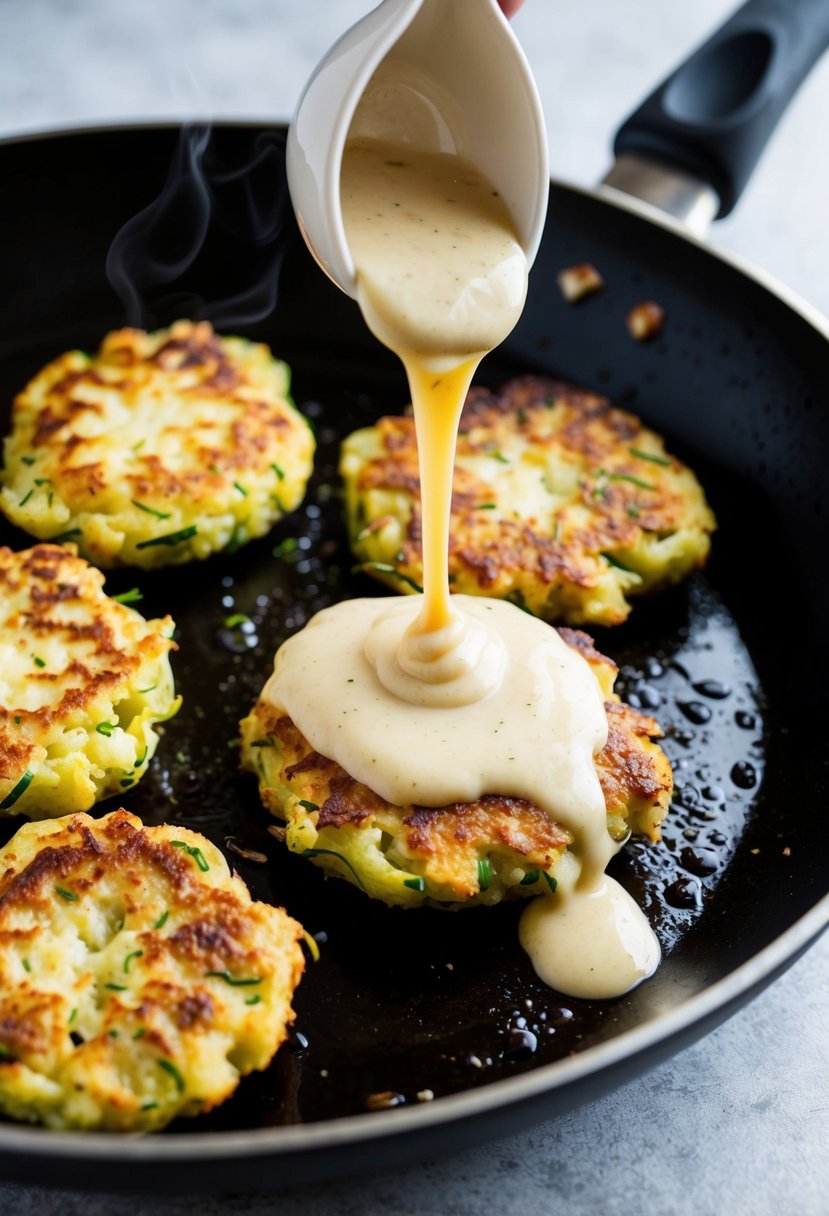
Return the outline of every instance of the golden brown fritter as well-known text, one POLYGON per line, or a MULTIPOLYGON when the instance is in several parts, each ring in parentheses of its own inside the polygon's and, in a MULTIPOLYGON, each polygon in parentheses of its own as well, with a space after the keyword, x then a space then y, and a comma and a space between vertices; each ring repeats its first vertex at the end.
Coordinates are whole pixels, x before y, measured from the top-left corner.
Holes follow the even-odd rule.
POLYGON ((216 335, 209 324, 179 321, 169 329, 150 334, 132 328, 109 333, 95 356, 72 350, 51 362, 26 387, 14 403, 11 434, 6 440, 0 506, 15 524, 41 538, 75 541, 82 553, 99 566, 132 565, 152 567, 199 558, 265 534, 278 519, 301 502, 312 465, 314 441, 310 428, 289 399, 289 371, 264 345, 216 335))
MULTIPOLYGON (((388 903, 415 906, 425 903, 492 904, 506 898, 536 894, 555 874, 556 867, 572 838, 531 801, 491 794, 474 802, 440 807, 394 806, 349 775, 339 764, 317 753, 289 718, 262 698, 241 725, 243 766, 257 775, 262 801, 270 812, 286 822, 285 837, 288 848, 388 903)), ((609 721, 608 743, 596 758, 597 771, 606 802, 609 832, 619 841, 630 831, 656 840, 672 794, 671 764, 654 740, 662 733, 653 718, 621 703, 612 690, 617 667, 597 652, 586 634, 562 628, 563 640, 580 651, 591 667, 602 690, 609 721)))
POLYGON ((42 544, 18 553, 0 547, 0 811, 38 818, 91 808, 96 801, 132 787, 146 772, 159 740, 156 725, 172 716, 178 707, 168 655, 175 647, 171 617, 147 622, 137 611, 108 597, 103 590, 104 575, 74 554, 74 547, 42 544))
MULTIPOLYGON (((693 472, 665 451, 663 439, 630 413, 614 408, 606 398, 558 381, 523 376, 495 391, 473 387, 464 406, 455 468, 449 550, 452 591, 506 598, 547 620, 610 625, 622 622, 630 612, 629 598, 677 582, 706 560, 715 521, 693 472)), ((421 524, 418 465, 413 419, 385 416, 373 427, 354 432, 344 443, 341 462, 352 548, 367 570, 398 590, 412 591, 421 583, 421 524)))
POLYGON ((255 901, 212 843, 196 833, 173 825, 147 827, 121 809, 97 821, 84 814, 24 826, 0 852, 0 1109, 15 1118, 46 1123, 48 1127, 129 1131, 158 1129, 178 1115, 192 1115, 216 1106, 234 1091, 241 1075, 266 1066, 287 1034, 293 992, 302 972, 301 927, 279 909, 255 901))

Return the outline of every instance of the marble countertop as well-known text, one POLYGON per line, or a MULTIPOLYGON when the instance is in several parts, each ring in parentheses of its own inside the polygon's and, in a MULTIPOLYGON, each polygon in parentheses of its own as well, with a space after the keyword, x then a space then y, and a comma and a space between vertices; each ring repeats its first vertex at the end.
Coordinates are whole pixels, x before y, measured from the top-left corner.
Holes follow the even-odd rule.
MULTIPOLYGON (((704 1040, 607 1097, 497 1144, 406 1169, 274 1195, 129 1200, 133 1215, 170 1214, 364 1216, 471 1216, 496 1206, 501 1216, 654 1214, 824 1216, 829 1207, 829 1055, 824 1027, 829 984, 829 937, 825 937, 765 993, 704 1040)), ((335 37, 370 6, 369 0, 103 0, 0 0, 0 137, 45 129, 153 118, 288 118, 311 68, 335 37)), ((725 0, 697 0, 693 6, 646 0, 597 0, 577 6, 530 0, 514 23, 536 73, 548 121, 553 175, 591 185, 606 171, 614 129, 663 73, 731 11, 725 0)), ((829 312, 829 260, 824 232, 829 170, 824 118, 829 111, 828 59, 820 64, 794 101, 734 215, 716 226, 710 241, 763 267, 825 312, 829 312)), ((0 1184, 0 1213, 104 1216, 123 1207, 122 1200, 0 1184)))

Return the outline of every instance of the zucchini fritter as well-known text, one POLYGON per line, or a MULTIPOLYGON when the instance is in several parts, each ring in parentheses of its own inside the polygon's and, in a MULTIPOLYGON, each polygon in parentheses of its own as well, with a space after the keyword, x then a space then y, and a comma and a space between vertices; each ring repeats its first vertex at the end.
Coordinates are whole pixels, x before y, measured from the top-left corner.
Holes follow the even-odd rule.
POLYGON ((169 329, 150 334, 132 328, 109 333, 94 357, 75 349, 47 365, 15 399, 11 433, 5 442, 5 468, 1 475, 0 506, 13 523, 42 539, 73 540, 84 555, 103 568, 121 565, 153 567, 199 559, 265 534, 274 523, 301 502, 312 466, 314 440, 308 424, 289 400, 289 371, 265 346, 234 337, 219 338, 208 323, 178 322, 169 329))
MULTIPOLYGON (((610 625, 622 622, 630 612, 629 598, 677 582, 706 560, 715 521, 693 472, 665 451, 663 440, 631 414, 612 407, 606 398, 558 381, 527 377, 508 382, 499 392, 473 387, 464 406, 456 458, 449 546, 449 570, 453 591, 509 599, 546 620, 610 625)), ((351 545, 368 572, 400 591, 413 591, 421 580, 421 524, 419 478, 414 423, 409 417, 384 417, 373 427, 360 430, 345 439, 341 460, 351 545)))
POLYGON ((160 1128, 178 1115, 194 1115, 218 1105, 234 1091, 241 1075, 266 1066, 285 1037, 293 992, 302 972, 301 927, 282 910, 254 901, 214 845, 195 832, 170 825, 145 828, 137 818, 121 809, 97 821, 83 814, 23 827, 0 852, 0 1108, 13 1117, 57 1128, 145 1131, 160 1128))
POLYGON ((137 611, 108 597, 103 590, 103 574, 73 553, 72 548, 43 544, 19 553, 0 547, 0 812, 43 818, 91 808, 96 801, 127 790, 145 774, 158 742, 155 725, 170 718, 179 709, 168 655, 175 647, 172 618, 147 621, 137 611))
MULTIPOLYGON (((504 898, 525 897, 543 891, 571 841, 569 834, 530 801, 497 795, 443 807, 394 806, 350 776, 340 765, 316 752, 288 717, 261 698, 241 725, 243 766, 258 776, 261 799, 270 812, 286 822, 285 838, 288 848, 387 903, 412 907, 424 904, 495 904, 504 898)), ((614 839, 622 840, 629 831, 656 840, 672 794, 672 773, 666 756, 654 741, 661 733, 654 719, 622 703, 612 692, 617 669, 611 660, 599 654, 586 634, 562 628, 563 640, 580 651, 592 668, 604 696, 610 726, 607 742, 595 761, 607 808, 608 828, 614 839)))

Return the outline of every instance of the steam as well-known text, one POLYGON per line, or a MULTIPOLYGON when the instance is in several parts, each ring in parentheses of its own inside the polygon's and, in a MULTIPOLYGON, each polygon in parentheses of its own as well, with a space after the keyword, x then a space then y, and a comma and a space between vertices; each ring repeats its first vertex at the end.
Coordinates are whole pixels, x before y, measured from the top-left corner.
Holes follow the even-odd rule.
POLYGON ((253 324, 271 313, 276 304, 279 275, 284 248, 282 237, 288 206, 284 169, 284 135, 276 130, 259 132, 241 163, 227 163, 248 140, 243 132, 214 132, 210 125, 193 123, 182 127, 161 194, 123 226, 113 241, 106 260, 106 276, 122 302, 128 324, 148 328, 164 325, 179 317, 210 321, 218 330, 253 324))

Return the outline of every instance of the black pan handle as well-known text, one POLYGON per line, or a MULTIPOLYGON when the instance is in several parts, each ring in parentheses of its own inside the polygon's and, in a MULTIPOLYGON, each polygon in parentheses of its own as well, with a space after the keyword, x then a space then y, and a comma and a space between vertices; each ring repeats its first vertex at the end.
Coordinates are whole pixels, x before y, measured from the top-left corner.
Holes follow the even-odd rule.
POLYGON ((719 197, 718 218, 731 212, 788 102, 829 44, 829 0, 749 0, 721 28, 656 89, 619 130, 613 147, 617 158, 631 156, 649 162, 663 163, 713 187, 719 197))

